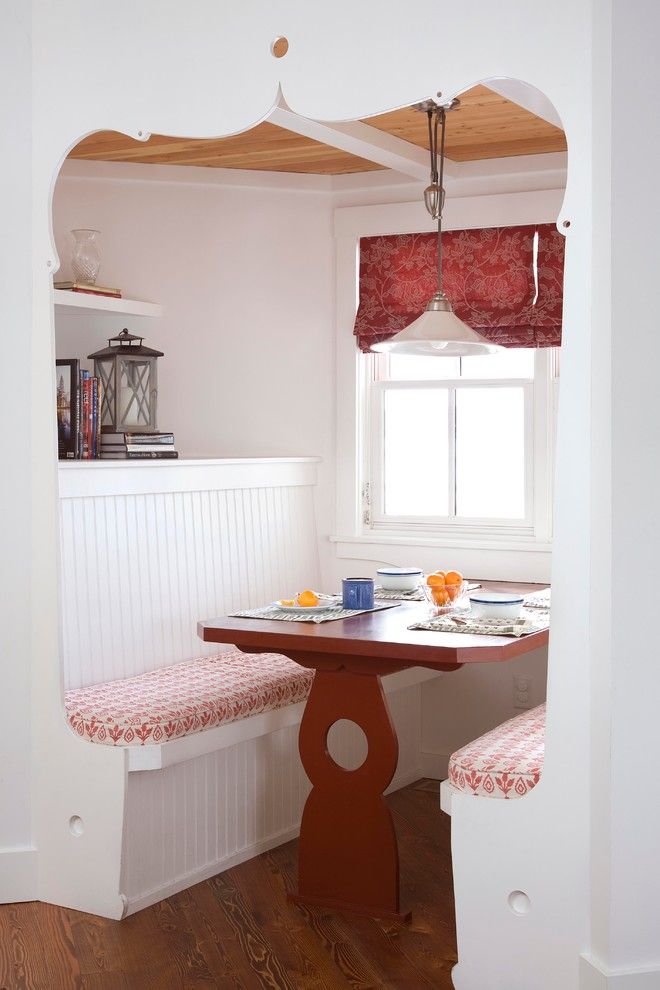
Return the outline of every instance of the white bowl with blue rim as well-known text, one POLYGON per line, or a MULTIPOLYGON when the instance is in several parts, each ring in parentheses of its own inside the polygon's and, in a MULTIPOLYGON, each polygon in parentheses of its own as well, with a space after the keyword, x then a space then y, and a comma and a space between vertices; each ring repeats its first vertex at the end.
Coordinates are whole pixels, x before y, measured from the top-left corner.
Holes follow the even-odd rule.
POLYGON ((517 594, 504 592, 494 592, 480 590, 474 592, 469 595, 471 614, 474 618, 483 619, 515 619, 519 617, 524 603, 523 597, 517 594))
POLYGON ((419 568, 393 567, 385 567, 377 569, 376 583, 381 586, 384 590, 408 592, 414 591, 419 587, 422 582, 423 571, 419 568))

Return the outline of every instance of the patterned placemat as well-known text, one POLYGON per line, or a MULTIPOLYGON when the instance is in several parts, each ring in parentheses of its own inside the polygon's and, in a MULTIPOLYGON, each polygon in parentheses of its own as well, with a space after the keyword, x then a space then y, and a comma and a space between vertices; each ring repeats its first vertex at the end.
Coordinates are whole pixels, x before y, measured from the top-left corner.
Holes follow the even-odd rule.
POLYGON ((549 617, 537 614, 523 612, 519 619, 479 619, 465 615, 453 617, 449 614, 429 618, 407 627, 411 630, 422 630, 480 635, 507 636, 520 637, 549 628, 549 617))
MULTIPOLYGON (((425 597, 421 587, 409 592, 387 590, 377 585, 375 591, 375 600, 409 601, 424 601, 425 597)), ((472 591, 481 587, 481 583, 471 581, 468 585, 468 591, 472 591)))
POLYGON ((290 613, 275 605, 272 605, 230 613, 230 617, 241 617, 261 619, 272 619, 284 621, 321 623, 345 618, 373 611, 379 611, 389 608, 396 607, 396 602, 377 604, 371 609, 345 609, 340 605, 335 608, 319 613, 290 613))
POLYGON ((411 592, 388 590, 376 585, 374 595, 376 601, 424 601, 424 595, 420 587, 411 592))
POLYGON ((551 606, 551 588, 547 588, 542 590, 531 593, 525 596, 525 607, 528 608, 542 609, 549 610, 551 606))

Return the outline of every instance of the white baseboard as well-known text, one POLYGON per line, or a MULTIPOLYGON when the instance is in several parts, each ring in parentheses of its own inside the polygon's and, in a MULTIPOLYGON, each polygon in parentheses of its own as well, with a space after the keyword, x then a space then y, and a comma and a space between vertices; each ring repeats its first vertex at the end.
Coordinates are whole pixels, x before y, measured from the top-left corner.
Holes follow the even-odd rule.
POLYGON ((580 990, 660 990, 660 968, 648 970, 611 971, 599 964, 590 957, 583 955, 580 961, 580 990))
POLYGON ((443 754, 428 752, 421 752, 420 757, 421 767, 423 776, 432 779, 443 780, 447 779, 450 754, 443 754))
POLYGON ((37 849, 32 847, 0 849, 0 903, 12 903, 37 899, 37 849))
MULTIPOLYGON (((272 849, 296 838, 299 833, 299 824, 243 848, 229 856, 167 882, 134 898, 127 899, 127 908, 124 918, 164 899, 272 849)), ((420 768, 394 777, 386 793, 393 792, 419 780, 424 775, 420 768)))

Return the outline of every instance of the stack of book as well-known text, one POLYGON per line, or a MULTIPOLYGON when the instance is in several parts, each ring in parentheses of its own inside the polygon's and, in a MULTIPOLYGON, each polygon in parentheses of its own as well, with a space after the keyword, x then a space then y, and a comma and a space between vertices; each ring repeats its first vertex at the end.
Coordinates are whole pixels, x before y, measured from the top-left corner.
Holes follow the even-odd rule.
POLYGON ((93 284, 71 281, 63 281, 59 282, 54 282, 54 289, 69 291, 76 293, 80 293, 104 296, 110 297, 121 298, 122 294, 120 289, 93 284))
POLYGON ((112 433, 108 432, 101 435, 101 459, 128 459, 139 460, 172 459, 178 458, 178 452, 174 447, 174 434, 170 432, 143 433, 137 432, 112 433))

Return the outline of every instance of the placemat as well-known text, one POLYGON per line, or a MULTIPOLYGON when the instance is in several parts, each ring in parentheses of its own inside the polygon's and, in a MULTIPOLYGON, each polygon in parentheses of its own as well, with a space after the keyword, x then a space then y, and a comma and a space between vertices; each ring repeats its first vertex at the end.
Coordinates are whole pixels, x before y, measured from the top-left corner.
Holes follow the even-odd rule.
POLYGON ((534 592, 524 596, 525 608, 545 609, 546 610, 551 608, 551 589, 547 588, 542 590, 534 592))
POLYGON ((420 587, 412 591, 404 591, 388 590, 376 585, 374 595, 376 601, 424 601, 424 596, 423 592, 420 587))
POLYGON ((396 607, 396 602, 375 605, 373 609, 345 609, 341 606, 325 612, 308 614, 287 612, 277 606, 273 605, 229 613, 230 617, 241 617, 261 619, 272 619, 284 621, 321 623, 345 618, 369 612, 383 610, 389 608, 396 607))
POLYGON ((463 616, 453 618, 450 614, 432 617, 409 626, 409 630, 422 630, 480 635, 507 636, 520 637, 549 628, 549 616, 527 614, 523 611, 519 619, 480 619, 463 616))
MULTIPOLYGON (((409 592, 401 591, 388 590, 376 585, 375 592, 375 599, 378 601, 382 600, 403 601, 424 601, 425 597, 421 587, 409 592)), ((468 591, 472 591, 481 587, 481 583, 471 581, 468 585, 468 591)))

